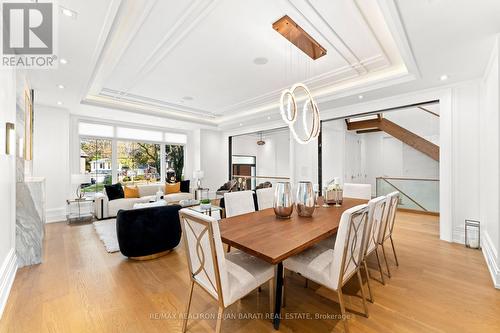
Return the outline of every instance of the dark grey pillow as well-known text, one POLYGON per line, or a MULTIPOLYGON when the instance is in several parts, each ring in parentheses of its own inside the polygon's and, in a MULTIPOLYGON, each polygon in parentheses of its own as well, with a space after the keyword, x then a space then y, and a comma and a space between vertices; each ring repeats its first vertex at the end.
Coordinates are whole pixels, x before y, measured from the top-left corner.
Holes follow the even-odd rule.
POLYGON ((107 196, 110 201, 113 200, 117 199, 124 198, 124 191, 121 183, 116 183, 118 184, 109 185, 105 185, 105 188, 107 196))

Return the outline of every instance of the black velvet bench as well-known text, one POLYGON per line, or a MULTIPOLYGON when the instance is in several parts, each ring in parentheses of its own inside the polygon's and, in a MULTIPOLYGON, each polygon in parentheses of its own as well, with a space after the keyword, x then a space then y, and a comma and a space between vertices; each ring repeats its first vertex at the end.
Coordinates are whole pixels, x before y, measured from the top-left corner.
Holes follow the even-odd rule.
POLYGON ((146 260, 158 258, 168 253, 179 244, 182 232, 178 213, 182 206, 179 205, 167 205, 169 206, 152 207, 128 210, 120 210, 117 215, 116 222, 117 235, 120 251, 123 255, 136 260, 146 260))

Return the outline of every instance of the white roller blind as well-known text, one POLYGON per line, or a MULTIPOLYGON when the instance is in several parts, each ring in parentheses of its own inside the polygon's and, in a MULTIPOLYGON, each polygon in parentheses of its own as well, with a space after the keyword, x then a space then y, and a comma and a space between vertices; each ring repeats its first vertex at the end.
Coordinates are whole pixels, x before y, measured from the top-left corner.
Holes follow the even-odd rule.
POLYGON ((116 138, 135 140, 143 140, 148 141, 163 142, 163 136, 162 132, 158 131, 140 129, 123 127, 116 127, 116 138))
POLYGON ((165 139, 164 137, 165 142, 169 143, 186 144, 187 140, 187 136, 184 134, 177 133, 173 133, 165 132, 165 139))
POLYGON ((100 124, 90 123, 80 122, 79 125, 79 134, 85 136, 110 137, 113 137, 113 126, 100 124))

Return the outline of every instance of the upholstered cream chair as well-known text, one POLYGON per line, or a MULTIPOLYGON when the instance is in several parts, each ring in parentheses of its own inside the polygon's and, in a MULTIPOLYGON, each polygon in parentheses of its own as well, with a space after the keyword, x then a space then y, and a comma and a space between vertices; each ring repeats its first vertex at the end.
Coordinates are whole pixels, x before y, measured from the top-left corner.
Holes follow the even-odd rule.
POLYGON ((343 195, 344 197, 361 199, 370 200, 371 198, 371 185, 369 184, 344 183, 343 190, 343 195))
POLYGON ((275 189, 271 187, 270 188, 266 188, 258 189, 256 190, 258 209, 261 210, 267 209, 269 208, 273 208, 274 201, 274 197, 275 189))
POLYGON ((348 324, 346 320, 344 300, 342 292, 342 288, 352 276, 356 275, 360 284, 361 291, 365 316, 368 317, 368 312, 360 270, 360 265, 362 264, 364 251, 363 247, 366 234, 366 228, 368 221, 368 205, 359 205, 345 211, 342 215, 334 248, 330 250, 320 246, 314 246, 303 252, 284 261, 284 268, 298 273, 306 278, 322 285, 338 293, 340 306, 346 333, 348 330, 348 324))
POLYGON ((368 206, 368 224, 366 230, 364 249, 363 264, 365 270, 370 299, 373 303, 373 297, 369 280, 370 276, 366 260, 371 255, 375 253, 381 277, 382 284, 385 284, 385 282, 378 252, 378 239, 383 221, 386 204, 386 196, 380 196, 369 201, 368 206))
POLYGON ((390 240, 396 264, 396 266, 400 266, 399 265, 392 236, 395 222, 395 218, 399 201, 399 194, 398 190, 388 194, 386 198, 386 207, 382 225, 381 226, 381 230, 379 234, 377 239, 377 243, 381 246, 383 254, 387 269, 388 276, 391 277, 391 276, 385 251, 384 244, 387 239, 390 240))
POLYGON ((270 311, 273 312, 273 289, 274 267, 259 259, 238 250, 225 254, 223 250, 218 221, 210 216, 187 209, 181 209, 179 213, 183 234, 184 245, 186 252, 191 282, 189 297, 183 323, 183 332, 186 332, 187 325, 194 285, 199 286, 218 302, 219 306, 216 328, 216 332, 220 332, 224 309, 265 283, 269 281, 270 311))
POLYGON ((253 191, 237 191, 235 192, 229 192, 224 194, 224 199, 225 211, 226 217, 230 217, 248 213, 255 211, 255 206, 253 196, 253 191))

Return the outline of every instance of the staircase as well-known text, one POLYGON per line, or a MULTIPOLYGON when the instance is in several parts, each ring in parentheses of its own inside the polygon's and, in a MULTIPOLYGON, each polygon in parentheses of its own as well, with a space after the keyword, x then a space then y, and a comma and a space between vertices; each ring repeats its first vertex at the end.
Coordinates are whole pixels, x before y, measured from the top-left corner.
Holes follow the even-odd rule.
POLYGON ((346 119, 347 129, 350 130, 355 131, 359 134, 379 131, 383 131, 406 144, 428 156, 436 161, 439 161, 439 146, 408 130, 387 119, 384 118, 382 114, 375 114, 370 119, 353 121, 352 119, 346 119))

